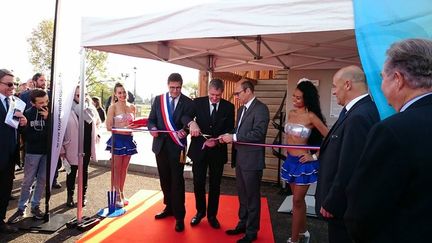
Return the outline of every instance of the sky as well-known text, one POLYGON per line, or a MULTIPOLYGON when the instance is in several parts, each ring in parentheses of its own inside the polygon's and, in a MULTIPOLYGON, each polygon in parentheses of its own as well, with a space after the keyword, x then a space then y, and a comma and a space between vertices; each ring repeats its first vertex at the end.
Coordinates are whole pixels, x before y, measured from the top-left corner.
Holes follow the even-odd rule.
MULTIPOLYGON (((67 9, 59 13, 59 26, 64 26, 58 30, 63 33, 58 38, 62 48, 57 49, 58 66, 64 68, 63 79, 78 77, 80 61, 79 55, 80 49, 80 33, 81 17, 107 17, 118 18, 179 9, 203 3, 221 1, 225 0, 161 0, 157 1, 125 0, 120 1, 116 0, 60 0, 61 9, 67 9)), ((12 69, 14 74, 22 80, 27 80, 32 77, 35 72, 29 61, 29 53, 30 48, 27 40, 32 32, 43 19, 54 19, 55 0, 14 0, 2 2, 2 11, 0 15, 1 38, 0 53, 0 68, 12 69)), ((198 70, 141 58, 136 58, 113 54, 109 54, 107 66, 109 76, 121 76, 121 73, 128 73, 129 77, 125 82, 125 87, 132 91, 135 78, 134 66, 136 69, 137 94, 144 98, 159 94, 166 91, 166 80, 169 74, 176 71, 182 74, 184 82, 198 82, 198 70)))

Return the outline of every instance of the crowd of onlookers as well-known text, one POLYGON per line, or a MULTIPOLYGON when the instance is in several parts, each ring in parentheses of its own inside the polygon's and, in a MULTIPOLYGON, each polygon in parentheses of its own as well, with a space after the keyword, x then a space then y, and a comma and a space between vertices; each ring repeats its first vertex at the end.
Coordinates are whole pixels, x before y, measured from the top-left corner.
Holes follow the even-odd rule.
MULTIPOLYGON (((19 123, 17 127, 6 126, 2 123, 1 132, 10 132, 11 136, 6 141, 11 150, 2 156, 2 173, 5 184, 2 183, 2 201, 0 215, 4 219, 7 201, 12 200, 18 200, 18 210, 7 220, 8 226, 2 219, 0 226, 2 232, 13 232, 17 230, 13 225, 23 219, 26 213, 27 204, 30 205, 30 213, 36 219, 43 219, 45 214, 40 208, 40 202, 44 192, 47 180, 46 176, 47 156, 49 150, 48 141, 50 122, 48 118, 50 111, 50 106, 49 102, 51 93, 47 86, 47 81, 44 74, 38 72, 28 81, 18 84, 13 83, 13 73, 3 68, 0 72, 1 83, 7 88, 0 93, 6 113, 1 118, 5 121, 8 110, 12 110, 14 119, 19 123), (24 175, 19 198, 14 198, 8 190, 3 192, 3 189, 11 187, 14 176, 14 171, 23 170, 24 175)), ((57 180, 59 170, 65 162, 69 169, 66 182, 67 192, 66 206, 74 208, 75 204, 71 197, 74 193, 77 165, 76 156, 65 156, 72 153, 78 154, 77 145, 76 136, 65 136, 62 148, 62 152, 59 156, 52 186, 53 190, 63 187, 57 180), (75 150, 71 148, 71 144, 75 144, 75 150)), ((97 140, 97 128, 105 119, 105 112, 98 97, 86 97, 85 114, 89 110, 94 112, 88 112, 93 115, 88 121, 94 124, 95 137, 86 137, 93 145, 97 140)), ((75 134, 78 129, 77 117, 79 99, 76 91, 66 131, 66 135, 73 133, 75 134)), ((87 202, 86 197, 88 166, 89 157, 84 156, 84 178, 83 207, 87 202)), ((87 153, 90 157, 92 153, 87 153)), ((87 132, 88 126, 85 126, 87 132)))

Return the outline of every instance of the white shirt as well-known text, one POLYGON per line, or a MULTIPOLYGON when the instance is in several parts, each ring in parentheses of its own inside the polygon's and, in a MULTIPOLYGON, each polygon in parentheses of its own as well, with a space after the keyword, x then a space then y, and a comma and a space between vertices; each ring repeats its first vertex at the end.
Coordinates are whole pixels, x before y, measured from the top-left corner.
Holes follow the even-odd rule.
MULTIPOLYGON (((6 111, 8 111, 6 109, 6 105, 5 100, 6 96, 0 93, 0 99, 6 111)), ((10 104, 10 98, 9 100, 9 106, 10 104)))
POLYGON ((412 99, 405 104, 404 104, 400 110, 400 112, 401 112, 405 111, 408 107, 418 100, 426 96, 431 95, 432 95, 432 92, 431 92, 424 94, 416 97, 412 99))
MULTIPOLYGON (((214 108, 212 104, 213 104, 210 100, 209 98, 210 113, 211 116, 212 113, 214 108)), ((219 103, 221 102, 217 102, 216 105, 216 111, 217 111, 219 107, 219 103)))
POLYGON ((367 92, 366 94, 361 95, 355 98, 348 103, 345 107, 347 111, 348 112, 358 101, 367 96, 368 96, 367 92))
MULTIPOLYGON (((239 124, 238 122, 237 131, 239 127, 240 127, 242 119, 244 114, 249 108, 252 102, 254 101, 255 97, 252 98, 252 99, 247 102, 244 106, 246 109, 243 109, 242 113, 240 117, 239 124)), ((233 134, 233 141, 237 141, 237 139, 236 134, 233 134)))

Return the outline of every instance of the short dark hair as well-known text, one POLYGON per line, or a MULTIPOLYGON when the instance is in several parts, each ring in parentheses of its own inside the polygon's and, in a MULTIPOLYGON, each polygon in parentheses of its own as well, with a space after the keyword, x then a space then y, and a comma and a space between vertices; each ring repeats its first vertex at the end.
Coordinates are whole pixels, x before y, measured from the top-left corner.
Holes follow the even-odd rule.
POLYGON ((181 86, 183 83, 183 81, 182 76, 178 73, 171 73, 168 78, 167 81, 167 83, 172 82, 180 82, 181 86))
POLYGON ((11 71, 10 71, 6 69, 0 69, 0 79, 1 79, 5 76, 9 76, 14 77, 14 76, 11 71))
POLYGON ((35 82, 42 76, 44 75, 41 73, 37 73, 33 75, 32 80, 35 82))
POLYGON ((47 94, 47 92, 42 89, 38 88, 34 88, 36 89, 31 90, 29 95, 30 97, 31 102, 34 103, 36 102, 36 98, 41 97, 45 97, 47 94))
POLYGON ((212 79, 209 84, 209 88, 213 88, 217 90, 222 90, 223 92, 224 88, 224 82, 220 79, 214 78, 216 79, 212 79))
POLYGON ((253 94, 254 92, 254 85, 251 80, 247 79, 244 79, 244 81, 238 81, 241 82, 241 86, 243 90, 247 90, 245 89, 249 88, 253 94))

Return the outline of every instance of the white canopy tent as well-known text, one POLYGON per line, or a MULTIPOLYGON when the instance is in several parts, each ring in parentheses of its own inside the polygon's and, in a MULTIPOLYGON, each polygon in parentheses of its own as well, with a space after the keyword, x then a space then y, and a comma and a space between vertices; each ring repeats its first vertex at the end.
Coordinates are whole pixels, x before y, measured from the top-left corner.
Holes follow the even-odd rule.
MULTIPOLYGON (((118 19, 83 18, 82 27, 82 46, 86 48, 137 57, 147 58, 213 72, 288 69, 292 70, 305 69, 336 69, 351 64, 360 64, 354 32, 354 21, 352 0, 251 0, 242 1, 206 4, 171 12, 118 19)), ((290 196, 280 211, 289 212, 292 208, 290 196)), ((313 207, 313 195, 308 197, 312 203, 307 207, 313 207)))
POLYGON ((280 69, 333 69, 348 65, 360 63, 355 40, 352 0, 251 0, 243 1, 205 4, 171 12, 118 19, 83 18, 82 27, 82 47, 131 56, 147 58, 213 72, 280 69))

